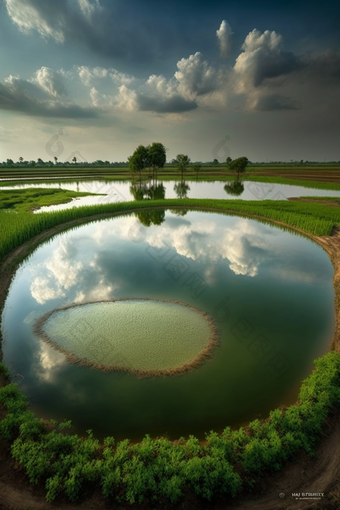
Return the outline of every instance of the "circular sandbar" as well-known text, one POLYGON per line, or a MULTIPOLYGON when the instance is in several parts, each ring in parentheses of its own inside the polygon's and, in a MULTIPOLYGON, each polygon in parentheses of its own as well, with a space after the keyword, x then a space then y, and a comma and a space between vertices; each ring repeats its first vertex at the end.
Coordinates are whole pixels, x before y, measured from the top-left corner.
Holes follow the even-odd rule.
POLYGON ((46 313, 35 322, 34 331, 40 338, 59 351, 65 354, 67 361, 105 371, 119 371, 128 372, 139 377, 178 375, 189 371, 199 366, 211 356, 211 351, 217 344, 218 331, 211 318, 204 312, 181 302, 134 298, 76 304, 55 309, 46 313))

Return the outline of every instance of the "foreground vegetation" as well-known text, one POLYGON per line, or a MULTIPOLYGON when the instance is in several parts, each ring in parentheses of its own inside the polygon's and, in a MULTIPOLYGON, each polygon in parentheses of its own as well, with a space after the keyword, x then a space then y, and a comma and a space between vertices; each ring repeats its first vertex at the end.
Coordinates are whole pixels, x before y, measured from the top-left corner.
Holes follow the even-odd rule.
MULTIPOLYGON (((206 436, 206 444, 202 445, 194 435, 171 442, 164 437, 152 439, 147 435, 140 443, 131 445, 128 439, 116 443, 113 437, 107 437, 101 445, 90 430, 86 439, 66 433, 70 422, 49 424, 35 416, 28 408, 26 399, 15 384, 9 383, 0 389, 0 402, 8 413, 0 422, 0 434, 9 444, 13 458, 23 466, 31 483, 42 484, 46 490, 46 500, 53 501, 63 495, 75 502, 99 487, 104 497, 122 503, 164 502, 178 503, 189 491, 202 498, 210 501, 218 497, 233 497, 245 490, 252 489, 264 473, 279 470, 288 459, 302 449, 313 458, 316 442, 321 437, 323 422, 333 407, 340 404, 340 353, 330 352, 315 361, 316 370, 303 382, 296 404, 286 409, 277 409, 271 412, 267 420, 256 420, 237 430, 232 430, 228 427, 219 435, 211 430, 206 436)), ((241 214, 258 216, 282 222, 315 235, 329 235, 335 225, 340 224, 340 211, 321 204, 300 202, 191 199, 169 199, 162 200, 127 202, 92 206, 34 215, 30 212, 0 212, 0 260, 12 250, 45 230, 69 221, 102 213, 127 213, 134 209, 146 209, 152 206, 166 208, 182 207, 203 209, 208 208, 218 212, 228 209, 241 214)), ((0 363, 0 373, 9 378, 7 368, 0 363)))
POLYGON ((333 351, 314 361, 316 369, 303 383, 298 398, 298 403, 286 409, 275 409, 265 421, 254 420, 247 426, 233 431, 228 427, 219 435, 212 431, 206 435, 206 445, 201 444, 193 435, 173 442, 163 437, 152 439, 148 435, 139 443, 131 446, 128 439, 115 443, 114 437, 107 437, 102 445, 93 436, 92 431, 87 431, 88 439, 66 434, 62 431, 71 424, 52 422, 53 430, 48 430, 48 425, 28 410, 26 399, 15 384, 8 384, 0 389, 0 401, 8 412, 0 424, 0 435, 10 443, 13 458, 23 466, 31 483, 44 483, 47 501, 53 501, 61 494, 65 495, 72 501, 77 501, 88 489, 100 488, 104 497, 113 499, 118 502, 141 503, 148 501, 167 501, 177 503, 188 490, 209 501, 219 496, 236 496, 240 491, 252 488, 266 471, 276 471, 300 449, 313 457, 315 444, 322 432, 323 422, 333 406, 340 404, 340 354, 333 351))

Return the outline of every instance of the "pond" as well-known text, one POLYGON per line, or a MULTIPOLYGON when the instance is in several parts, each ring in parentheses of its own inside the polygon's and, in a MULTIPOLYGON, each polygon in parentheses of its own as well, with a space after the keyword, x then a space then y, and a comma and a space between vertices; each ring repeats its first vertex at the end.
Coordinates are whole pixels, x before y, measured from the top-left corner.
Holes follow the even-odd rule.
POLYGON ((2 317, 4 363, 9 367, 12 378, 28 396, 32 408, 38 416, 60 420, 71 419, 77 432, 81 434, 92 428, 99 439, 109 434, 118 439, 140 440, 147 432, 152 436, 167 434, 172 439, 193 434, 202 439, 211 429, 220 432, 227 426, 235 427, 268 412, 281 404, 288 405, 295 401, 302 381, 313 369, 313 360, 329 349, 335 328, 333 269, 330 260, 322 248, 304 237, 255 220, 215 213, 192 211, 157 211, 125 215, 90 223, 59 235, 37 248, 19 268, 12 280, 2 317), (162 325, 147 330, 147 324, 140 323, 129 345, 122 347, 121 327, 130 327, 139 312, 132 307, 147 303, 179 302, 199 312, 197 326, 204 316, 218 328, 217 345, 198 365, 183 373, 142 377, 132 371, 104 371, 95 366, 97 359, 89 347, 99 338, 99 348, 109 353, 105 342, 114 342, 115 354, 107 363, 119 366, 143 362, 146 369, 150 368, 147 342, 157 343, 156 366, 163 350, 170 349, 174 366, 187 361, 205 347, 208 338, 204 320, 199 326, 201 333, 190 334, 190 317, 149 307, 150 325, 170 319, 172 336, 162 333, 162 325), (54 322, 48 333, 52 338, 52 344, 36 334, 36 324, 48 311, 54 322), (118 313, 107 324, 108 302, 118 313), (77 363, 75 358, 94 359, 92 367, 77 363), (140 223, 148 213, 151 226, 147 228, 140 223), (79 312, 78 318, 62 316, 71 310, 79 312), (141 342, 135 354, 131 342, 141 342))
POLYGON ((225 188, 226 182, 218 181, 187 181, 183 184, 179 181, 158 181, 154 185, 150 182, 143 185, 141 190, 139 184, 133 185, 128 181, 81 181, 75 182, 44 182, 37 184, 18 184, 14 186, 4 186, 3 189, 46 188, 54 188, 58 187, 74 191, 98 193, 98 197, 94 196, 82 197, 75 199, 67 204, 44 207, 40 208, 38 212, 60 210, 74 207, 133 200, 139 198, 185 198, 237 199, 252 200, 286 200, 290 197, 315 196, 340 197, 340 191, 316 189, 298 186, 248 181, 243 181, 243 191, 233 187, 227 192, 225 188))

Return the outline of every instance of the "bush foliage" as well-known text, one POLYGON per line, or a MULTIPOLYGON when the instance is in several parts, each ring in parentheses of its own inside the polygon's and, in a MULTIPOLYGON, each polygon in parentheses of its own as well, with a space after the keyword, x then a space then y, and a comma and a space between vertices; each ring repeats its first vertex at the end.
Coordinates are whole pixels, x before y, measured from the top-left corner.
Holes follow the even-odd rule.
POLYGON ((94 437, 91 430, 87 431, 88 437, 83 438, 65 433, 71 422, 53 423, 50 429, 28 409, 26 398, 12 382, 0 389, 0 402, 8 412, 0 422, 0 435, 10 442, 12 455, 25 469, 30 483, 44 482, 46 489, 46 499, 51 502, 61 495, 67 496, 70 501, 74 502, 79 500, 85 488, 100 487, 104 497, 113 499, 120 503, 127 502, 131 504, 158 501, 179 502, 185 491, 189 490, 206 500, 212 500, 218 496, 235 496, 244 488, 252 485, 267 471, 279 470, 285 462, 301 449, 313 457, 315 445, 322 431, 322 423, 332 407, 340 403, 340 354, 333 351, 314 361, 316 368, 302 384, 297 403, 285 409, 275 409, 265 421, 254 420, 247 426, 234 431, 227 427, 221 435, 213 431, 206 435, 206 442, 203 446, 194 435, 172 442, 163 437, 153 439, 148 435, 138 444, 131 445, 128 439, 116 443, 113 437, 107 437, 101 445, 94 437))

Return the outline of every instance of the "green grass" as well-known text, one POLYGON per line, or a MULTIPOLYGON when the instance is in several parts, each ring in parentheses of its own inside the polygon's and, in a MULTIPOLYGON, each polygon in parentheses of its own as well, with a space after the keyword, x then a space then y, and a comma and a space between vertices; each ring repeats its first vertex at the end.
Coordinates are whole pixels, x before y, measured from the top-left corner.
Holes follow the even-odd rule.
POLYGON ((35 188, 26 188, 28 189, 4 190, 0 190, 0 210, 7 210, 19 212, 26 212, 39 209, 40 207, 66 203, 71 202, 73 198, 90 195, 95 195, 87 192, 76 192, 57 188, 53 189, 35 188))
MULTIPOLYGON (((340 223, 340 210, 322 204, 302 202, 278 201, 265 200, 261 201, 225 200, 201 199, 165 199, 151 202, 156 206, 163 207, 167 209, 172 207, 211 208, 218 212, 227 209, 246 215, 262 216, 267 219, 279 221, 300 229, 314 235, 330 235, 334 226, 340 223)), ((139 209, 150 208, 150 201, 136 201, 80 207, 59 211, 34 214, 27 212, 16 213, 9 210, 0 210, 0 220, 2 227, 0 231, 0 260, 4 257, 7 253, 45 230, 72 220, 88 217, 97 214, 127 212, 133 209, 139 209)))
POLYGON ((309 188, 331 190, 340 190, 340 184, 331 182, 326 182, 306 180, 295 179, 291 179, 282 177, 262 176, 249 176, 245 175, 244 180, 250 181, 270 183, 284 184, 289 185, 297 186, 301 186, 309 188))

